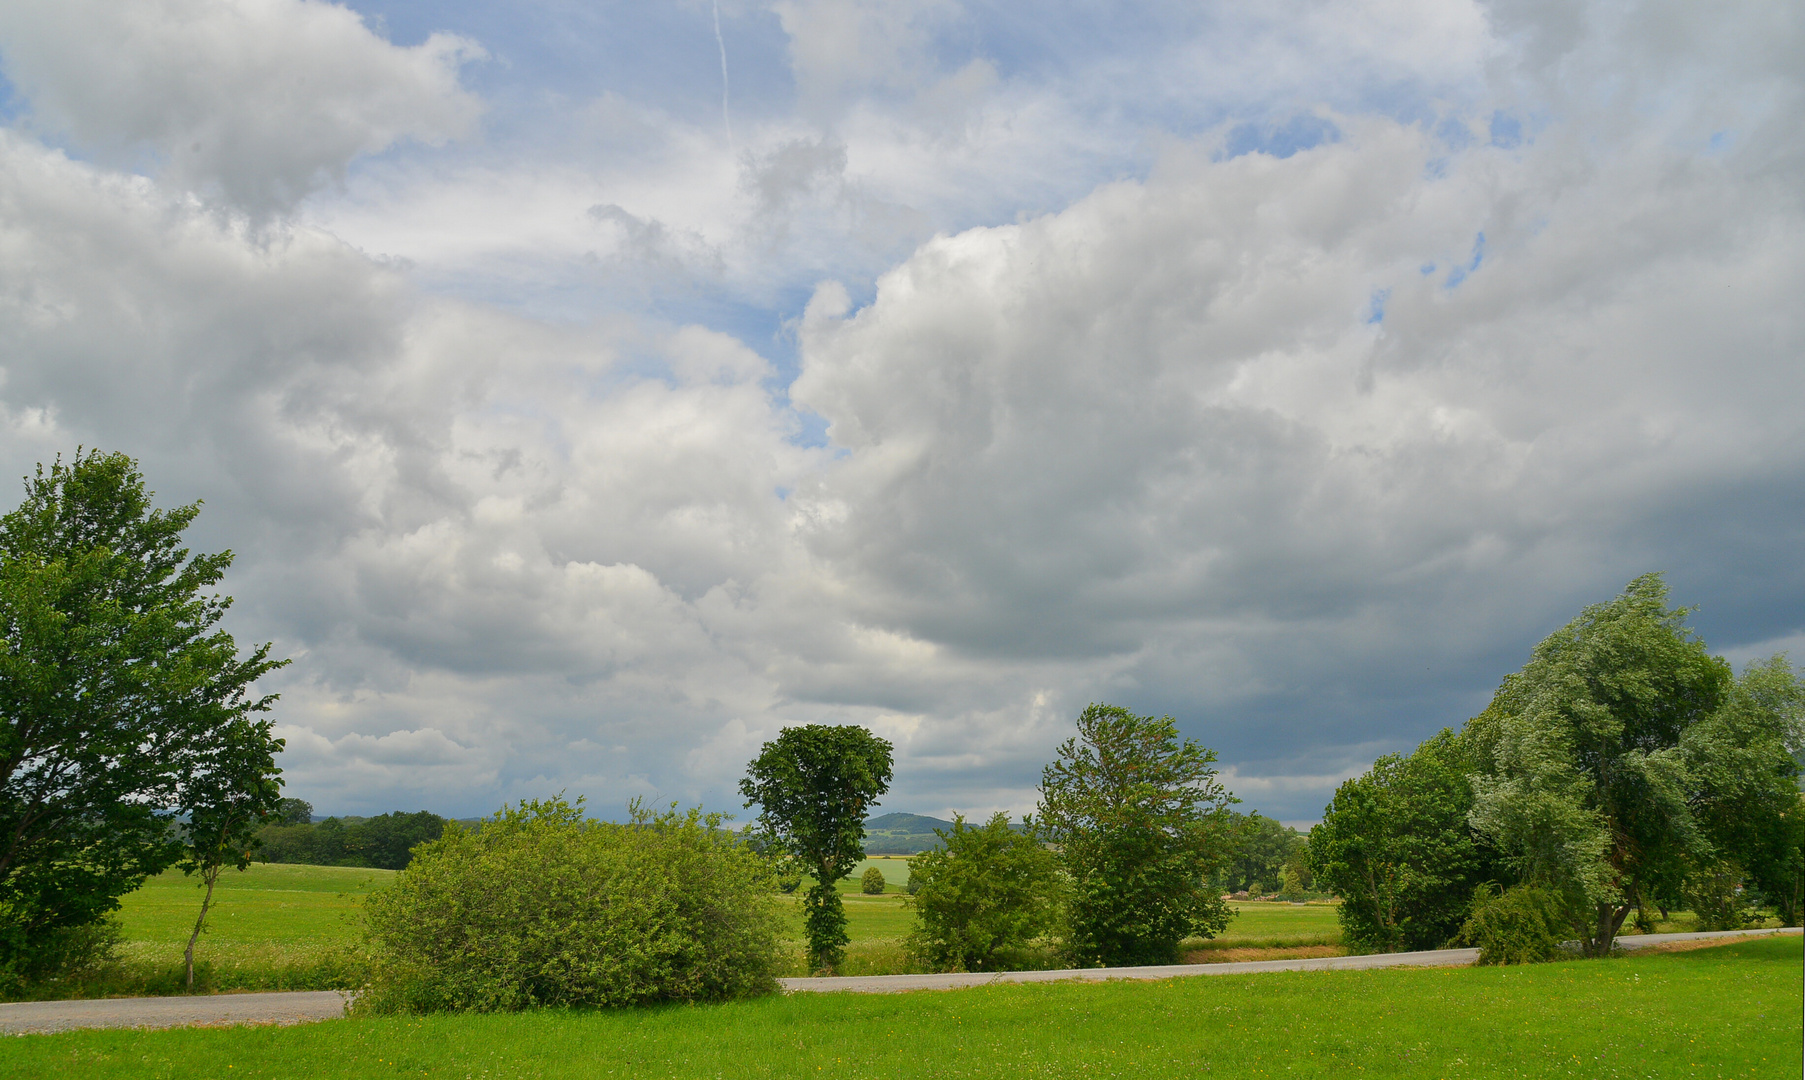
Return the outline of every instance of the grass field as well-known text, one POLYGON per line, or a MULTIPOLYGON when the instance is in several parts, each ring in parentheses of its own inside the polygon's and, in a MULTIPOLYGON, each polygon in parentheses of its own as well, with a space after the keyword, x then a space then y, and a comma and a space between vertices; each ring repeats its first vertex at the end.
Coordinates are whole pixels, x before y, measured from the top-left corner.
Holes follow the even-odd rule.
MULTIPOLYGON (((209 991, 338 989, 362 984, 365 967, 355 948, 362 935, 356 906, 361 897, 393 877, 394 871, 329 867, 254 864, 245 871, 222 874, 207 927, 196 947, 197 989, 209 991)), ((186 991, 182 955, 202 898, 194 878, 172 871, 146 881, 140 889, 123 897, 118 917, 124 932, 117 968, 79 984, 44 988, 45 997, 175 994, 186 991)))
MULTIPOLYGON (((361 933, 356 907, 361 897, 394 877, 390 870, 267 864, 253 864, 247 871, 224 874, 197 955, 202 990, 346 989, 361 983, 363 969, 354 952, 361 933)), ((181 954, 201 897, 193 878, 172 872, 150 880, 141 889, 123 898, 119 917, 126 934, 120 970, 106 980, 73 991, 83 996, 181 993, 181 954)), ((904 900, 909 861, 899 857, 868 859, 858 867, 879 866, 892 890, 878 897, 860 894, 856 878, 840 884, 851 943, 843 970, 846 974, 904 973, 913 970, 902 947, 914 919, 904 900)), ((1340 937, 1332 905, 1232 904, 1240 914, 1224 935, 1213 941, 1188 943, 1188 956, 1207 961, 1215 950, 1338 945, 1340 937)), ((805 975, 799 902, 793 895, 785 899, 793 945, 789 975, 805 975)))
POLYGON ((894 995, 799 994, 717 1006, 341 1020, 294 1027, 83 1032, 10 1040, 0 1060, 0 1078, 66 1075, 107 1078, 531 1078, 992 1077, 1231 1076, 1455 1078, 1462 1077, 1786 1077, 1800 1074, 1800 938, 1762 939, 1695 951, 1520 967, 1288 973, 1177 979, 1154 983, 1008 985, 894 995))
MULTIPOLYGON (((361 984, 365 970, 356 948, 362 934, 356 907, 362 897, 392 878, 392 871, 330 867, 254 864, 249 870, 223 875, 208 930, 197 948, 199 988, 205 991, 351 988, 361 984)), ((201 897, 193 879, 173 872, 151 880, 124 899, 119 916, 126 935, 119 968, 105 978, 76 987, 51 988, 48 996, 116 996, 183 992, 181 954, 201 897)), ((1238 915, 1220 938, 1186 943, 1185 957, 1192 962, 1340 952, 1341 936, 1332 904, 1231 903, 1238 915)), ((842 973, 856 975, 914 972, 902 946, 914 919, 903 898, 909 863, 901 857, 865 860, 883 871, 894 890, 878 897, 861 895, 855 879, 841 884, 851 941, 842 973)), ((806 975, 798 899, 784 898, 792 941, 788 975, 806 975)), ((1690 916, 1682 914, 1661 929, 1691 929, 1690 916)), ((1049 953, 1045 964, 1058 967, 1059 961, 1049 953)))

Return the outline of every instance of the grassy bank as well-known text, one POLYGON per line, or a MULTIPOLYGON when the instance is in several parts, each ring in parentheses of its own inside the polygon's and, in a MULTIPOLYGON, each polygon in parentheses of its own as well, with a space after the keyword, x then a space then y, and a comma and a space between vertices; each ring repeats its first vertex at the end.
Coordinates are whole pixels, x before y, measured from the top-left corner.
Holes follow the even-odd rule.
POLYGON ((1696 951, 1523 967, 1291 973, 1178 979, 1155 983, 1013 985, 895 995, 797 995, 730 1004, 619 1011, 343 1020, 286 1028, 99 1031, 19 1038, 0 1059, 0 1078, 75 1075, 94 1078, 485 1077, 495 1078, 688 1077, 1089 1077, 1161 1075, 1459 1077, 1765 1077, 1797 1075, 1800 1069, 1800 938, 1763 939, 1696 951))

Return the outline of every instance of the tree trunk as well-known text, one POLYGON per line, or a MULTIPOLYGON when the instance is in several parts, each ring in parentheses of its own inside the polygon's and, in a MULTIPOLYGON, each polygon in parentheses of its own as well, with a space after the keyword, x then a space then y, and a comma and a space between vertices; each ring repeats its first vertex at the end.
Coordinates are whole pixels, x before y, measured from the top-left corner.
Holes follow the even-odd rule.
POLYGON ((1592 956, 1604 956, 1610 953, 1615 937, 1623 922, 1632 909, 1631 905, 1620 906, 1606 903, 1596 905, 1597 922, 1592 940, 1585 944, 1585 954, 1592 956))
POLYGON ((201 910, 185 952, 186 976, 187 989, 192 990, 194 983, 194 950, 210 907, 211 899, 218 876, 223 868, 223 864, 206 867, 203 871, 206 889, 201 910))

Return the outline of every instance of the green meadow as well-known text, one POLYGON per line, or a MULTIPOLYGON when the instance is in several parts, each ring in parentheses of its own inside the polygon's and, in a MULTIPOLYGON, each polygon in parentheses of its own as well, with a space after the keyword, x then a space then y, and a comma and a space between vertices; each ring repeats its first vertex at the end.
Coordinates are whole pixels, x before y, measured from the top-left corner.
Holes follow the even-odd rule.
MULTIPOLYGON (((203 992, 354 988, 364 979, 358 902, 394 876, 391 870, 254 863, 248 870, 224 874, 197 953, 197 989, 203 992)), ((118 966, 102 977, 71 986, 52 988, 47 996, 121 996, 183 993, 182 952, 201 898, 194 879, 170 871, 123 898, 119 918, 125 933, 118 966)), ((861 863, 854 878, 840 885, 851 940, 842 973, 852 975, 904 973, 919 970, 906 956, 903 945, 914 920, 905 902, 908 859, 879 857, 861 863), (856 876, 875 865, 884 873, 891 890, 877 897, 860 894, 856 876)), ((1188 941, 1184 952, 1190 963, 1343 952, 1333 904, 1231 903, 1238 915, 1218 939, 1188 941)), ((804 975, 802 922, 797 895, 785 897, 792 945, 790 975, 804 975)), ((1692 930, 1691 916, 1681 913, 1659 930, 1692 930)), ((1048 951, 1045 966, 1059 966, 1058 958, 1048 951)))
POLYGON ((138 1080, 193 1077, 310 1078, 741 1078, 820 1076, 858 1078, 1235 1076, 1451 1078, 1466 1077, 1780 1077, 1800 1074, 1801 941, 1793 937, 1758 939, 1714 948, 1522 967, 1299 972, 1134 982, 1010 985, 889 995, 796 994, 721 1005, 338 1020, 291 1027, 81 1032, 13 1039, 0 1059, 0 1078, 61 1075, 138 1080))

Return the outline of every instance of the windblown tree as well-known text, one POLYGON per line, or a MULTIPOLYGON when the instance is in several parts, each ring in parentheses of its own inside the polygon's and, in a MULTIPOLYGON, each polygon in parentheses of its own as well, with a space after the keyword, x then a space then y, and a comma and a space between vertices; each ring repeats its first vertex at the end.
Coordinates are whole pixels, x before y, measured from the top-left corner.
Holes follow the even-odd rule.
POLYGON ((155 511, 136 464, 126 455, 90 452, 27 477, 24 504, 0 520, 0 967, 13 966, 66 930, 95 922, 117 907, 118 897, 183 858, 184 844, 174 822, 188 810, 196 779, 221 762, 220 755, 244 724, 259 729, 266 740, 249 739, 261 786, 276 775, 266 756, 269 722, 259 717, 275 699, 250 694, 255 680, 286 661, 271 660, 267 644, 242 657, 230 635, 217 627, 231 600, 211 593, 232 561, 231 553, 191 555, 180 540, 200 504, 155 511))
MULTIPOLYGON (((1740 883, 1770 902, 1784 925, 1799 925, 1805 882, 1805 825, 1798 786, 1801 721, 1805 716, 1805 684, 1783 656, 1748 665, 1713 716, 1685 732, 1679 749, 1693 777, 1692 810, 1712 850, 1707 862, 1689 867, 1694 905, 1731 913, 1742 904, 1734 889, 1740 883), (1722 883, 1711 897, 1707 882, 1722 883)), ((1732 929, 1733 916, 1716 928, 1732 929)))
MULTIPOLYGON (((1762 819, 1782 813, 1797 768, 1774 729, 1785 726, 1784 709, 1744 707, 1730 667, 1683 625, 1688 610, 1671 608, 1660 574, 1637 577, 1615 600, 1593 606, 1539 644, 1524 669, 1506 678, 1489 707, 1466 728, 1478 761, 1471 823, 1503 851, 1526 882, 1553 889, 1562 898, 1589 955, 1608 952, 1627 915, 1663 882, 1682 880, 1742 845, 1740 833, 1759 834, 1762 819)), ((1757 694, 1765 676, 1747 682, 1747 694, 1757 694)))
POLYGON ((1038 819, 1048 838, 1060 846, 1061 858, 1072 880, 1070 914, 1072 950, 1083 963, 1109 965, 1173 962, 1181 939, 1191 935, 1212 936, 1225 928, 1232 914, 1209 883, 1230 856, 1235 837, 1230 805, 1236 801, 1216 778, 1215 754, 1190 739, 1180 739, 1174 719, 1139 716, 1119 707, 1092 704, 1077 720, 1078 735, 1060 746, 1057 759, 1044 768, 1038 819))
POLYGON ((888 788, 892 773, 892 745, 857 726, 809 725, 783 729, 777 739, 764 745, 739 786, 748 806, 761 807, 757 825, 763 845, 814 877, 814 885, 805 893, 803 904, 811 970, 835 970, 844 959, 846 917, 835 884, 848 877, 864 855, 864 823, 868 810, 888 788))

